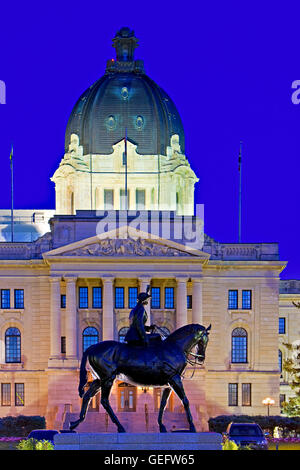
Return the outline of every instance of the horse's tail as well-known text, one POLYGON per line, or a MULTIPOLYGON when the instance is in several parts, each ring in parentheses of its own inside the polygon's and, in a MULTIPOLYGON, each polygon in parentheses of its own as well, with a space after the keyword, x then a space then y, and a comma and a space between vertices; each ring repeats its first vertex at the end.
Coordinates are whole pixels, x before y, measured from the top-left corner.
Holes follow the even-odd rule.
POLYGON ((79 395, 82 399, 82 397, 84 393, 84 386, 86 385, 87 381, 87 375, 86 364, 88 356, 88 352, 86 349, 83 354, 80 367, 80 381, 78 389, 79 395))

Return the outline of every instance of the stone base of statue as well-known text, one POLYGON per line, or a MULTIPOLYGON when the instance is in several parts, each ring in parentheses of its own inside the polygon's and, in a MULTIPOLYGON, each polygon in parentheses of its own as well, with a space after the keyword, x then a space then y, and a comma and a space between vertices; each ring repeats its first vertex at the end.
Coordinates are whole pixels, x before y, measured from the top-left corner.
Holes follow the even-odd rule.
POLYGON ((58 434, 54 436, 54 444, 55 450, 107 450, 111 451, 124 450, 175 450, 179 451, 192 450, 222 450, 222 434, 210 432, 204 433, 172 432, 170 433, 141 433, 137 434, 125 433, 70 433, 58 434))

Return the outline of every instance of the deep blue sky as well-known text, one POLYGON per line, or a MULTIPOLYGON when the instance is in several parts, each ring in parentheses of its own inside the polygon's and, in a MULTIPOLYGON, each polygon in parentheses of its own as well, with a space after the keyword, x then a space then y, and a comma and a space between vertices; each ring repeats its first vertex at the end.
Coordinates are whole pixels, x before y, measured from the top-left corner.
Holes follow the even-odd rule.
POLYGON ((10 172, 9 161, 10 143, 14 142, 15 192, 15 208, 55 208, 54 185, 49 181, 63 156, 65 127, 70 113, 79 95, 104 73, 106 60, 116 56, 110 40, 123 25, 133 28, 140 42, 135 57, 144 60, 146 73, 164 89, 174 101, 181 115, 186 135, 186 154, 200 180, 196 190, 196 202, 205 204, 205 232, 219 241, 236 242, 238 238, 238 162, 239 140, 244 141, 243 164, 243 213, 242 242, 279 242, 281 259, 289 261, 282 278, 300 278, 299 210, 300 194, 299 171, 300 141, 300 106, 291 102, 292 82, 300 78, 299 42, 300 8, 299 2, 269 2, 238 1, 216 2, 132 1, 96 2, 87 0, 83 2, 54 0, 50 3, 32 2, 7 2, 1 6, 0 31, 0 80, 5 81, 7 89, 7 105, 0 105, 1 208, 10 208, 10 172))

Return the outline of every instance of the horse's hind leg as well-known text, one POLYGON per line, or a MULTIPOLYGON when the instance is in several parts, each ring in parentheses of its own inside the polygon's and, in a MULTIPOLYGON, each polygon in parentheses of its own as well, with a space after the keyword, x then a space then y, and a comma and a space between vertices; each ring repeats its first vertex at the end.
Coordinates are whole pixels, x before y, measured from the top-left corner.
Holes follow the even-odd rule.
POLYGON ((101 383, 99 379, 95 379, 91 384, 88 389, 84 394, 82 400, 82 404, 79 419, 73 422, 70 422, 69 429, 72 430, 76 428, 82 421, 84 421, 89 404, 93 396, 95 396, 100 389, 101 387, 101 383))
POLYGON ((181 400, 184 406, 187 418, 190 428, 190 432, 196 432, 195 425, 194 427, 192 416, 190 411, 189 402, 185 394, 181 379, 179 375, 176 375, 170 379, 169 384, 177 395, 181 400))
POLYGON ((163 390, 163 392, 161 400, 159 412, 158 419, 159 428, 161 433, 163 433, 167 432, 166 428, 162 422, 162 419, 164 411, 168 401, 169 396, 171 392, 171 388, 168 387, 163 390))
POLYGON ((109 401, 109 397, 113 382, 114 379, 109 378, 104 381, 102 379, 101 384, 101 403, 104 408, 107 412, 111 419, 114 424, 116 424, 119 433, 123 433, 126 432, 124 428, 119 421, 110 405, 109 401))

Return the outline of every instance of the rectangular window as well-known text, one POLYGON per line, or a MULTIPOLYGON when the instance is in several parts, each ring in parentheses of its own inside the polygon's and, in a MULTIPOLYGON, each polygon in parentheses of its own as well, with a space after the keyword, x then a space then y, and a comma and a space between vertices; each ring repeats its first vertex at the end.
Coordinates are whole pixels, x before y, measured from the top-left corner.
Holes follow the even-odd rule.
POLYGON ((114 208, 114 191, 112 190, 105 189, 104 192, 104 209, 107 210, 113 210, 114 208))
POLYGON ((11 384, 9 383, 2 383, 1 386, 1 405, 4 406, 11 406, 11 384))
POLYGON ((66 296, 67 295, 63 294, 61 296, 61 308, 66 308, 66 296))
POLYGON ((238 309, 238 290, 229 290, 228 293, 228 309, 238 309))
POLYGON ((242 406, 251 406, 251 383, 243 383, 242 386, 242 406))
POLYGON ((138 290, 137 287, 129 287, 128 290, 128 307, 132 309, 133 308, 134 308, 137 303, 138 290))
POLYGON ((228 386, 228 406, 238 406, 238 384, 236 383, 229 383, 228 386))
POLYGON ((88 308, 88 287, 79 287, 79 308, 88 308))
POLYGON ((115 290, 115 308, 124 308, 124 287, 116 287, 115 290))
POLYGON ((166 287, 165 290, 165 308, 169 308, 173 309, 174 307, 174 288, 172 287, 166 287))
POLYGON ((242 309, 251 310, 252 306, 252 291, 250 290, 243 290, 242 293, 242 309))
POLYGON ((286 395, 284 394, 280 394, 279 399, 279 403, 281 409, 283 405, 283 404, 286 400, 286 395))
POLYGON ((66 338, 67 337, 63 336, 61 338, 61 353, 64 354, 66 353, 66 338))
POLYGON ((137 189, 136 190, 136 210, 144 210, 145 208, 145 190, 137 189))
POLYGON ((191 309, 192 307, 192 295, 187 295, 187 309, 191 309))
POLYGON ((152 287, 151 290, 151 308, 156 309, 160 309, 160 287, 152 287))
POLYGON ((8 289, 1 289, 1 308, 4 309, 9 309, 10 307, 10 290, 8 289))
POLYGON ((127 207, 126 204, 126 198, 125 189, 121 189, 120 192, 120 210, 125 210, 129 208, 129 190, 127 190, 127 207))
POLYGON ((15 406, 24 406, 25 402, 24 391, 24 383, 16 383, 15 386, 15 406))
POLYGON ((24 289, 15 289, 14 292, 14 308, 17 309, 24 309, 24 289))
POLYGON ((92 302, 93 308, 102 308, 102 288, 100 287, 93 287, 93 300, 92 302))
POLYGON ((285 334, 286 332, 286 330, 285 317, 280 317, 279 320, 279 334, 285 334))

